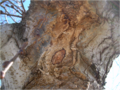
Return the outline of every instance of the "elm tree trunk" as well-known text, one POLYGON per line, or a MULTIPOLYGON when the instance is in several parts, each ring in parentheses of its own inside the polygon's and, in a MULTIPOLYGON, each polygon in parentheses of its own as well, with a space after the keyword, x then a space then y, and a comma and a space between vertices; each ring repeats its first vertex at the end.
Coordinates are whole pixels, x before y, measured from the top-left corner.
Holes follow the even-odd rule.
POLYGON ((97 2, 79 1, 39 1, 33 0, 35 1, 31 1, 30 7, 25 16, 20 23, 16 24, 7 24, 1 26, 1 36, 0 34, 1 42, 1 46, 0 50, 1 56, 1 68, 3 62, 12 58, 17 53, 24 42, 28 41, 28 45, 21 55, 16 60, 13 65, 7 73, 5 78, 2 81, 2 88, 9 89, 84 89, 88 90, 97 89, 102 90, 105 84, 105 80, 106 76, 110 69, 112 65, 113 60, 120 54, 120 49, 119 44, 120 46, 119 17, 119 12, 113 8, 111 8, 111 2, 104 1, 100 2, 96 1, 97 2))

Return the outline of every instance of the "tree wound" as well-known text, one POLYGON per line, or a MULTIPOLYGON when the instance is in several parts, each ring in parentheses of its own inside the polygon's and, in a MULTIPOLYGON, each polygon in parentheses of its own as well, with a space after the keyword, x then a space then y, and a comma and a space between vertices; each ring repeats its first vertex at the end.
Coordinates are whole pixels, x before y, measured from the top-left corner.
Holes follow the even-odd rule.
POLYGON ((64 58, 66 53, 65 49, 64 49, 57 51, 53 56, 51 61, 53 65, 61 63, 63 59, 64 58))

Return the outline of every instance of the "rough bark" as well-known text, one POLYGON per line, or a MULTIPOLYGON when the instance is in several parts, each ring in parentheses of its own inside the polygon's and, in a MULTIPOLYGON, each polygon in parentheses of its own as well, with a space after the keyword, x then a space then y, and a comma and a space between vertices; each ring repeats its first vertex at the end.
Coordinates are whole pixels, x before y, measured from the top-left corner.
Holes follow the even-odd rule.
POLYGON ((7 73, 5 79, 2 80, 2 84, 5 89, 85 89, 89 90, 96 89, 102 90, 105 83, 106 76, 110 69, 112 65, 113 60, 120 54, 120 49, 119 44, 120 46, 119 18, 118 13, 114 14, 114 10, 111 8, 111 4, 104 1, 100 2, 74 1, 32 1, 29 9, 21 23, 12 25, 5 25, 1 26, 1 42, 1 47, 0 51, 1 55, 1 63, 12 58, 17 52, 25 41, 28 41, 28 45, 21 55, 17 59, 14 64, 7 73), (100 6, 103 5, 103 7, 100 6))

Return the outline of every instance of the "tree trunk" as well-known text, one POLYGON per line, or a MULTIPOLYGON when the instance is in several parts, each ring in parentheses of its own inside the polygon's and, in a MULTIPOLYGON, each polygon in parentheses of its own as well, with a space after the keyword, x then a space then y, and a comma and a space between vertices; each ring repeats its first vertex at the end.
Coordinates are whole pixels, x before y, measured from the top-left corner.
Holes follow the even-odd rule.
POLYGON ((103 1, 101 2, 75 1, 32 1, 30 7, 25 17, 19 24, 5 25, 1 25, 1 46, 0 50, 1 56, 1 60, 0 58, 1 63, 14 57, 24 42, 28 40, 28 44, 25 50, 19 56, 2 81, 2 88, 9 89, 83 89, 90 90, 95 89, 101 90, 105 84, 105 80, 106 76, 110 69, 112 65, 113 60, 120 54, 120 40, 119 23, 118 10, 114 11, 109 2, 103 1))

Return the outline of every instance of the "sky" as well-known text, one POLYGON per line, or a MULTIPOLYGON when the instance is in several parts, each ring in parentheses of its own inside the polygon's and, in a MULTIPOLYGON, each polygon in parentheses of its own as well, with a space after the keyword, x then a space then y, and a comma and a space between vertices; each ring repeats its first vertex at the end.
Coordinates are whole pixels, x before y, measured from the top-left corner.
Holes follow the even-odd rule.
POLYGON ((120 54, 119 57, 114 60, 113 62, 112 69, 111 67, 110 71, 107 76, 106 81, 107 82, 105 86, 106 89, 104 90, 120 90, 120 54))
MULTIPOLYGON (((15 13, 17 12, 12 9, 13 8, 6 7, 6 4, 10 5, 12 4, 8 4, 9 2, 7 0, 6 2, 2 4, 7 10, 9 13, 10 11, 10 15, 11 14, 22 16, 18 13, 15 13)), ((24 4, 23 2, 25 10, 27 11, 30 3, 30 0, 25 0, 24 4)), ((8 15, 7 18, 8 23, 15 23, 8 15)), ((0 23, 5 20, 5 15, 0 15, 1 19, 0 17, 0 23)), ((16 17, 12 17, 16 20, 15 21, 19 23, 21 20, 21 18, 16 17)), ((1 10, 4 12, 5 11, 1 6, 0 9, 1 10)), ((17 5, 16 6, 20 5, 16 3, 13 3, 17 5)), ((1 3, 2 0, 0 0, 1 3)), ((12 0, 10 1, 14 2, 12 0)), ((21 0, 19 0, 19 1, 20 1, 21 0)))

